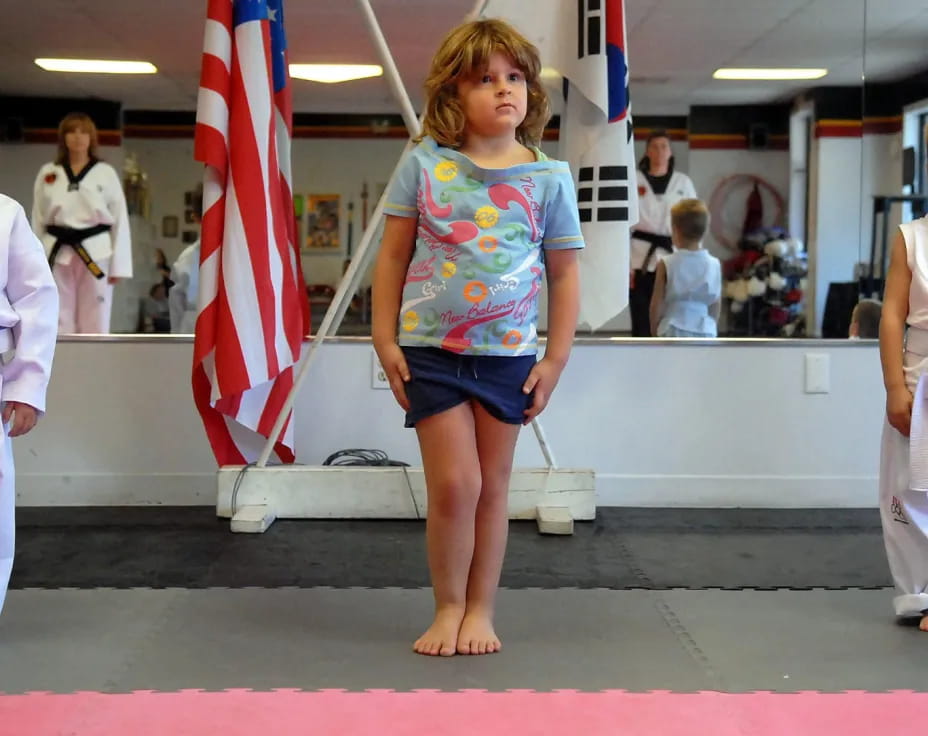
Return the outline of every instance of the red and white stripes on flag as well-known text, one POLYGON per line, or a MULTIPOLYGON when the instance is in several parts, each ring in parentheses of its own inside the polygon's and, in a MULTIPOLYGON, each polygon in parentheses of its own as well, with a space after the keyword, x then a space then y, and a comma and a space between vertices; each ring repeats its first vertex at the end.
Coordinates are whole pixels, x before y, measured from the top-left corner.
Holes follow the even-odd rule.
POLYGON ((523 0, 486 0, 482 16, 505 18, 539 48, 544 66, 556 69, 568 82, 559 133, 559 157, 569 162, 577 187, 581 224, 586 246, 580 255, 581 297, 580 321, 595 330, 624 310, 628 303, 630 227, 638 222, 638 198, 634 156, 634 143, 628 87, 629 81, 624 0, 532 0, 530 13, 523 0))
MULTIPOLYGON (((219 466, 245 464, 256 460, 293 384, 293 366, 299 359, 303 339, 309 328, 308 302, 294 230, 290 172, 292 113, 281 0, 209 0, 207 15, 195 135, 195 158, 206 165, 200 259, 199 306, 194 340, 193 395, 219 466)), ((294 462, 292 416, 275 442, 275 451, 283 462, 294 462)))

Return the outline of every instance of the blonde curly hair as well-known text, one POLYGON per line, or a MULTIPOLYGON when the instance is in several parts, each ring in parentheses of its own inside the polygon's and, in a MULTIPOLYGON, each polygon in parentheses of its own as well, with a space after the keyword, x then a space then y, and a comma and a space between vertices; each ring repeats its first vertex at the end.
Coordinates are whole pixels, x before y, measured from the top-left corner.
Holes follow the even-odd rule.
POLYGON ((463 144, 466 120, 457 89, 457 81, 479 74, 488 66, 490 58, 494 53, 500 53, 508 57, 525 75, 527 94, 527 114, 516 130, 516 139, 524 145, 539 145, 545 127, 551 115, 549 99, 540 79, 541 64, 537 48, 510 25, 500 19, 482 19, 464 24, 454 29, 445 37, 433 59, 425 84, 426 104, 421 133, 416 142, 429 135, 441 146, 456 148, 463 144))

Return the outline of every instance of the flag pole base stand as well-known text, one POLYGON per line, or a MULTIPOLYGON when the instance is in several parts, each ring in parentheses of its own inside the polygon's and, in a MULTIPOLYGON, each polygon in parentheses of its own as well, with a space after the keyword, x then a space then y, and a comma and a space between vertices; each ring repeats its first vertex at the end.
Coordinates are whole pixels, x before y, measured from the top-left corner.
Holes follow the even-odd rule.
POLYGON ((539 533, 543 534, 560 535, 572 535, 574 532, 574 518, 569 508, 562 506, 538 506, 536 510, 536 519, 539 533))
MULTIPOLYGON (((376 467, 276 465, 263 467, 224 466, 218 471, 217 517, 231 519, 232 531, 258 533, 265 531, 277 519, 425 519, 427 510, 424 474, 421 467, 376 467)), ((569 534, 573 532, 573 522, 595 519, 595 474, 592 469, 552 468, 516 468, 512 473, 509 497, 509 519, 537 521, 540 532, 548 534, 569 534)))
POLYGON ((249 505, 238 508, 231 519, 230 527, 232 532, 241 533, 263 533, 271 526, 276 519, 276 514, 268 505, 249 505))

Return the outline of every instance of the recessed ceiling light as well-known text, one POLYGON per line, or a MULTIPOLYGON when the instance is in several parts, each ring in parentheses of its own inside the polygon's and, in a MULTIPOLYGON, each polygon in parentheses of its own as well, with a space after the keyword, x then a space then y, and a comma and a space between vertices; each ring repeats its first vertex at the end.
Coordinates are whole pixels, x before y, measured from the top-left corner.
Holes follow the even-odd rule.
POLYGON ((719 68, 713 74, 714 79, 735 80, 805 80, 822 78, 828 73, 828 69, 818 68, 719 68))
POLYGON ((99 60, 87 59, 68 59, 36 58, 35 63, 43 69, 50 71, 80 73, 146 74, 152 74, 157 72, 157 68, 151 63, 140 61, 99 60))
POLYGON ((336 83, 381 76, 383 75, 383 68, 379 65, 341 64, 289 64, 290 76, 294 78, 325 83, 336 83))

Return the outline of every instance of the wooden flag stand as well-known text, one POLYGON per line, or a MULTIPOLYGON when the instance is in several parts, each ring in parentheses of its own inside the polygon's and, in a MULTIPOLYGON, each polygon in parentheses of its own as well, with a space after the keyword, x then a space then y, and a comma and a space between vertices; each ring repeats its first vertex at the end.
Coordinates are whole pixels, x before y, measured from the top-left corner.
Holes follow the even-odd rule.
MULTIPOLYGON (((335 336, 355 292, 377 249, 370 246, 383 216, 386 197, 398 173, 395 169, 365 229, 357 250, 346 269, 315 338, 310 343, 291 390, 258 461, 252 466, 223 466, 218 472, 217 516, 231 519, 232 532, 262 533, 278 518, 418 518, 425 518, 428 505, 422 468, 387 467, 267 465, 275 439, 279 437, 296 395, 326 338, 335 336)), ((541 533, 573 534, 573 521, 595 519, 595 472, 591 469, 558 468, 538 419, 531 423, 547 465, 543 468, 514 468, 510 484, 509 513, 511 519, 536 519, 541 533)), ((421 128, 369 0, 357 0, 383 61, 388 81, 400 106, 410 137, 403 156, 413 147, 412 141, 421 128)), ((478 0, 469 17, 479 18, 486 0, 478 0)))

